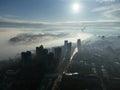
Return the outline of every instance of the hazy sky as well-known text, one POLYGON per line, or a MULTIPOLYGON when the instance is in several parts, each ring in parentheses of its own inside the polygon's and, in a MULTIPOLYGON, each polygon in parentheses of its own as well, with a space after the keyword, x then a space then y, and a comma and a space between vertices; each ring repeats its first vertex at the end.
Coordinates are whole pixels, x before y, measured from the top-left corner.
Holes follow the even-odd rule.
POLYGON ((63 44, 63 40, 68 39, 72 41, 72 42, 76 42, 76 39, 80 38, 84 40, 92 36, 93 35, 107 35, 105 34, 112 35, 120 35, 120 0, 0 0, 0 52, 0 59, 6 57, 6 55, 10 56, 10 54, 20 53, 21 51, 34 49, 37 45, 43 44, 46 46, 61 45, 63 44), (82 28, 86 27, 84 32, 83 33, 82 28), (11 43, 15 43, 16 44, 11 44, 11 43))
POLYGON ((120 19, 119 14, 120 16, 120 0, 0 0, 0 20, 1 18, 4 22, 4 19, 15 19, 20 20, 37 21, 46 21, 51 22, 58 21, 56 22, 63 21, 81 21, 102 20, 116 20, 120 19), (74 13, 71 7, 73 3, 77 3, 81 5, 79 6, 83 6, 82 7, 79 13, 74 13))

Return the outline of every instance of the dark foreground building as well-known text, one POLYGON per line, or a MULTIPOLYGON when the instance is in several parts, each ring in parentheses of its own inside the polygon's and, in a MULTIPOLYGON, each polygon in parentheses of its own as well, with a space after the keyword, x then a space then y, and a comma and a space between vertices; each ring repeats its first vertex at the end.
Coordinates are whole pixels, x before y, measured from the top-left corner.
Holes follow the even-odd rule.
POLYGON ((59 87, 60 87, 60 90, 102 90, 101 86, 100 81, 96 76, 88 76, 74 75, 63 75, 63 77, 61 83, 59 87))

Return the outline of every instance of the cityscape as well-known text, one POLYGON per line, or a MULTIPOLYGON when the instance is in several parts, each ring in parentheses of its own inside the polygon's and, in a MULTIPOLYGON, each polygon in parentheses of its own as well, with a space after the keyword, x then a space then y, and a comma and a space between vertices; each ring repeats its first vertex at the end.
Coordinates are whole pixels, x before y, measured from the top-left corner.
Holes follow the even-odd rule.
POLYGON ((50 48, 46 48, 42 45, 36 48, 35 52, 28 51, 24 52, 21 52, 21 57, 18 59, 14 61, 14 59, 8 66, 4 63, 7 66, 3 66, 0 71, 0 75, 1 79, 0 84, 0 89, 3 90, 55 90, 114 90, 112 89, 119 90, 120 88, 120 69, 119 71, 120 65, 120 49, 119 45, 114 47, 110 46, 110 43, 105 43, 108 42, 113 41, 113 39, 116 39, 116 45, 120 40, 119 36, 117 37, 106 37, 100 36, 98 41, 93 42, 95 43, 89 43, 93 41, 89 41, 84 42, 79 39, 75 42, 77 43, 75 44, 66 40, 64 41, 64 45, 56 47, 50 48), (97 45, 99 44, 100 46, 102 42, 102 47, 97 45), (117 52, 114 52, 116 49, 117 46, 117 52), (104 51, 101 50, 104 49, 104 51))
POLYGON ((120 0, 0 0, 0 90, 120 90, 120 0))

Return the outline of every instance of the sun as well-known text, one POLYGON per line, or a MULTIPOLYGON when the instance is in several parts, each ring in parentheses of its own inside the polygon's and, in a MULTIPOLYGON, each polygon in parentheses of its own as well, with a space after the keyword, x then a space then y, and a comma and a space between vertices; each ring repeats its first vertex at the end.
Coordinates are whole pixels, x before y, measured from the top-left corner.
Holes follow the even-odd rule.
POLYGON ((72 11, 76 13, 80 12, 82 8, 82 5, 79 3, 73 3, 71 7, 72 7, 72 11))

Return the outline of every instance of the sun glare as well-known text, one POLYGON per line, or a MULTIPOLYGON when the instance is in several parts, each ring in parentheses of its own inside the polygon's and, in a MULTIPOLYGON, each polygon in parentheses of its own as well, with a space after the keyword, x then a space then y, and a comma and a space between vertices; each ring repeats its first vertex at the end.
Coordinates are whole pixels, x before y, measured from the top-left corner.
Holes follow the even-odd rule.
POLYGON ((81 3, 74 3, 73 2, 72 7, 73 12, 77 13, 81 11, 82 7, 80 4, 81 3))

